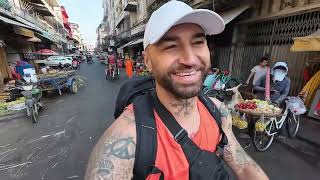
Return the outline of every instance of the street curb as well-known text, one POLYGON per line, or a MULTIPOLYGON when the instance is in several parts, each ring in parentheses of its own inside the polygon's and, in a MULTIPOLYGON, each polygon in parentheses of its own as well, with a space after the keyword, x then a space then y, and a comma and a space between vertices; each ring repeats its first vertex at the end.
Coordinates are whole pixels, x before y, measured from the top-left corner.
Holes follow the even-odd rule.
POLYGON ((14 119, 19 118, 23 116, 25 116, 25 110, 19 110, 21 111, 16 111, 8 113, 1 115, 0 116, 0 123, 3 122, 7 122, 14 119))

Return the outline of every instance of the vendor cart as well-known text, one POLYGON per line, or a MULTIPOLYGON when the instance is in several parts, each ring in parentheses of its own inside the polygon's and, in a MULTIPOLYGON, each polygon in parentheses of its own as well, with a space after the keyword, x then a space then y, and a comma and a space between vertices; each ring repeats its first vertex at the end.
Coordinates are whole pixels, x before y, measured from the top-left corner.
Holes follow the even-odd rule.
POLYGON ((54 73, 44 74, 39 76, 39 84, 43 92, 44 91, 49 91, 58 90, 59 94, 62 95, 62 90, 65 89, 69 90, 70 93, 75 94, 78 92, 78 88, 75 71, 61 71, 54 73))
POLYGON ((290 138, 295 137, 299 128, 300 122, 300 116, 298 115, 289 108, 290 98, 297 98, 295 97, 290 97, 286 102, 286 106, 283 112, 282 110, 267 113, 263 112, 258 112, 251 109, 243 109, 236 107, 237 111, 242 114, 242 120, 247 121, 250 116, 249 127, 248 125, 249 132, 253 137, 253 143, 255 147, 258 151, 266 151, 271 145, 273 141, 275 135, 279 133, 283 128, 286 128, 286 131, 290 138))

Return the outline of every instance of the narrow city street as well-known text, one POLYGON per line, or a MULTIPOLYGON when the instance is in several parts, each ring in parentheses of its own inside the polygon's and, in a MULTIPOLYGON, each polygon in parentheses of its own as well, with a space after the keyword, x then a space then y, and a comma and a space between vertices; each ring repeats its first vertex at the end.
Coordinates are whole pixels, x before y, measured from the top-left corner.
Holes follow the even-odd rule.
MULTIPOLYGON (((41 112, 40 121, 36 124, 32 124, 31 120, 22 118, 0 123, 0 180, 7 180, 15 179, 28 180, 34 180, 47 179, 54 180, 83 179, 84 177, 86 166, 91 150, 100 136, 104 131, 113 121, 113 111, 117 93, 125 78, 123 72, 120 80, 112 82, 106 80, 104 74, 104 66, 96 61, 91 64, 82 63, 81 67, 80 74, 88 78, 86 87, 82 87, 77 94, 73 95, 65 93, 61 96, 54 94, 49 94, 49 98, 45 98, 45 102, 46 108, 41 112)), ((302 152, 276 140, 269 150, 265 152, 257 152, 251 144, 246 150, 263 168, 272 180, 303 180, 301 179, 316 180, 320 178, 320 155, 302 153, 302 152)), ((245 140, 240 140, 243 146, 247 145, 245 140)))

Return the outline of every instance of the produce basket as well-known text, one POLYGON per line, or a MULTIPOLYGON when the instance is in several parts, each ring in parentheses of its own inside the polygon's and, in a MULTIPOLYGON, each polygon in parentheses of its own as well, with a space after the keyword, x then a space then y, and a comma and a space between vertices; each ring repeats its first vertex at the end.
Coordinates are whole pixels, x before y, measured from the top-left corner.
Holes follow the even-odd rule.
POLYGON ((236 110, 242 113, 243 113, 254 116, 262 116, 262 115, 266 117, 274 117, 281 116, 282 112, 282 110, 278 111, 273 111, 271 114, 271 112, 269 113, 258 111, 250 109, 245 109, 237 108, 236 106, 236 110))
POLYGON ((270 103, 266 101, 263 101, 258 99, 255 99, 251 100, 246 100, 242 103, 235 105, 235 108, 238 112, 248 114, 246 115, 258 116, 273 117, 280 116, 282 113, 282 109, 273 104, 270 103))

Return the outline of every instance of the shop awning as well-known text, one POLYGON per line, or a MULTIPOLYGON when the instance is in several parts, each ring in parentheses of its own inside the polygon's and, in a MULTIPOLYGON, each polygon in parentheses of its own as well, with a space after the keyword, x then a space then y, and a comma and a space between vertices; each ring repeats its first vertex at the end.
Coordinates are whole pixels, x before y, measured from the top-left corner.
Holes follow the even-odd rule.
POLYGON ((320 51, 320 30, 319 28, 316 32, 308 36, 303 37, 299 37, 293 38, 294 42, 295 43, 291 46, 290 51, 298 52, 309 51, 320 51))
POLYGON ((250 5, 249 4, 245 4, 230 10, 222 12, 223 13, 219 13, 220 15, 223 19, 226 25, 227 24, 230 22, 242 13, 249 8, 250 8, 250 5))
POLYGON ((133 41, 132 42, 129 46, 134 46, 140 43, 143 43, 143 38, 133 41))
POLYGON ((50 34, 50 33, 43 31, 40 32, 42 33, 35 33, 42 37, 53 42, 56 42, 53 36, 53 35, 50 34))
POLYGON ((31 29, 35 29, 29 26, 14 20, 1 16, 0 17, 0 21, 2 21, 6 23, 18 26, 27 28, 31 29))
POLYGON ((140 39, 139 39, 131 41, 120 47, 118 48, 120 49, 124 49, 122 48, 134 46, 138 44, 143 42, 143 38, 142 38, 140 39))
POLYGON ((129 46, 132 42, 133 44, 133 41, 131 41, 129 42, 124 45, 118 48, 121 49, 122 49, 129 46))

